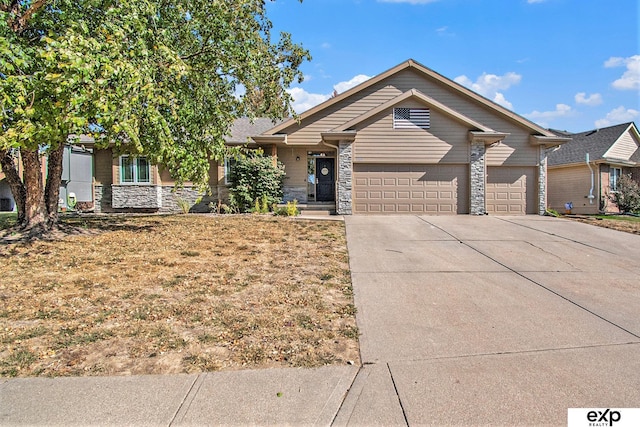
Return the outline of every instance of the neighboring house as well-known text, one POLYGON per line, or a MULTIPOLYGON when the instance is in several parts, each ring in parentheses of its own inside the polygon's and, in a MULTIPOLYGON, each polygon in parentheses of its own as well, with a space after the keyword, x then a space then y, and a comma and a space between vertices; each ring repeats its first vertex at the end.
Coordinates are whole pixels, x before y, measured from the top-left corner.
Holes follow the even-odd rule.
MULTIPOLYGON (((86 148, 81 144, 88 141, 86 137, 82 137, 79 142, 80 145, 66 145, 63 154, 63 164, 62 179, 60 188, 59 203, 60 208, 65 209, 77 208, 84 210, 89 210, 93 208, 93 189, 92 185, 93 177, 93 164, 92 151, 86 148)), ((16 206, 9 185, 6 181, 4 174, 0 170, 0 211, 16 211, 16 206)), ((43 182, 46 180, 47 168, 47 158, 43 156, 42 163, 43 182)), ((22 173, 22 162, 17 158, 18 171, 21 176, 22 173)))
POLYGON ((618 212, 617 206, 608 199, 608 195, 616 189, 618 179, 624 174, 631 174, 640 183, 640 134, 635 124, 631 122, 609 127, 573 134, 555 131, 558 135, 572 138, 571 142, 563 145, 549 155, 548 170, 548 206, 563 213, 566 204, 572 203, 572 212, 580 214, 595 214, 601 212, 618 212))
MULTIPOLYGON (((285 200, 296 200, 303 204, 333 204, 338 214, 383 214, 406 213, 457 214, 543 214, 547 205, 546 170, 548 150, 570 140, 547 130, 412 60, 409 60, 303 113, 296 119, 291 119, 263 131, 257 131, 250 135, 255 144, 284 164, 287 177, 284 187, 285 200)), ((214 192, 226 187, 223 165, 218 165, 217 183, 213 179, 214 192)))

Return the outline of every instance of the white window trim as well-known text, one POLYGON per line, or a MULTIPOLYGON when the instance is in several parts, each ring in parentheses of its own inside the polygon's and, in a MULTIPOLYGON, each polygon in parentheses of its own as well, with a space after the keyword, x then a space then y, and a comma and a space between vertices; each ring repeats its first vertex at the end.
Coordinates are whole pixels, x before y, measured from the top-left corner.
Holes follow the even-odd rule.
POLYGON ((617 187, 619 179, 622 177, 622 172, 623 172, 621 167, 610 166, 609 175, 609 190, 612 192, 617 192, 617 187), (614 176, 613 171, 618 169, 619 173, 615 176, 615 183, 613 179, 614 176))
POLYGON ((128 155, 122 155, 119 159, 119 181, 121 185, 152 185, 151 164, 147 161, 149 181, 138 181, 138 164, 136 160, 132 165, 133 167, 133 181, 129 182, 125 182, 123 172, 124 171, 123 164, 123 158, 131 158, 135 159, 142 158, 146 159, 145 156, 136 157, 132 157, 128 155))

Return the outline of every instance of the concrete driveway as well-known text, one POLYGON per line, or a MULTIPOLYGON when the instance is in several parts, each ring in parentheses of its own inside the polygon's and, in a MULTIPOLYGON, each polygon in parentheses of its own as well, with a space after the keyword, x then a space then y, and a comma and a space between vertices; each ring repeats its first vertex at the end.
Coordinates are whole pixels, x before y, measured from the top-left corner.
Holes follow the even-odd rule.
POLYGON ((566 220, 534 216, 510 217, 430 216, 355 216, 345 218, 361 345, 362 367, 333 425, 415 425, 419 424, 566 425, 568 408, 611 408, 640 407, 640 237, 566 220))

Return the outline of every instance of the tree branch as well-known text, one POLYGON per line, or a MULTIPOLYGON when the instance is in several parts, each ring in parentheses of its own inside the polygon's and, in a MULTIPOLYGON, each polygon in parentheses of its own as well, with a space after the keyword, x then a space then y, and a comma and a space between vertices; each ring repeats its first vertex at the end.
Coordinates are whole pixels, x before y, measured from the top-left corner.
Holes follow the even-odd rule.
POLYGON ((34 1, 26 11, 22 14, 19 13, 19 1, 14 0, 10 6, 10 10, 14 17, 9 21, 9 25, 14 32, 19 33, 23 31, 26 27, 29 20, 33 14, 46 5, 49 0, 38 0, 34 1))

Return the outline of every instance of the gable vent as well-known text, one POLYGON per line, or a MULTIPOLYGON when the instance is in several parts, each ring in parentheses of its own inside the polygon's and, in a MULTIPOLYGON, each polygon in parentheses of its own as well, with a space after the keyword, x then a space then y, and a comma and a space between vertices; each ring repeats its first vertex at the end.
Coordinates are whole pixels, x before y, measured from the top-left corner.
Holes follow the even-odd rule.
POLYGON ((394 129, 429 129, 430 125, 430 113, 428 108, 393 108, 394 125, 394 129))

